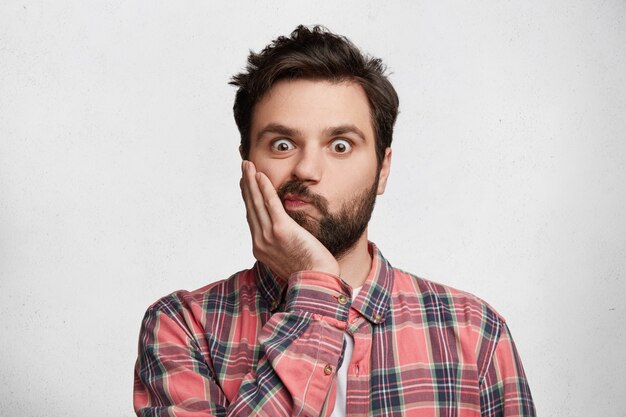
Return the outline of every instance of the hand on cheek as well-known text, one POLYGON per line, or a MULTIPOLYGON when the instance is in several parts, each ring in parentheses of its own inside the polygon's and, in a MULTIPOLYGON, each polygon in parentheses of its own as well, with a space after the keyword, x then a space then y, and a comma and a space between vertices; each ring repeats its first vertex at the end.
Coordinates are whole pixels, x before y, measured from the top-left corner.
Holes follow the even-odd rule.
POLYGON ((274 187, 268 177, 264 174, 256 171, 254 164, 249 161, 242 161, 242 177, 240 184, 247 214, 247 219, 251 232, 254 257, 265 264, 282 278, 288 278, 292 273, 303 270, 313 270, 338 275, 340 274, 338 263, 329 251, 311 234, 299 225, 286 213, 274 187))

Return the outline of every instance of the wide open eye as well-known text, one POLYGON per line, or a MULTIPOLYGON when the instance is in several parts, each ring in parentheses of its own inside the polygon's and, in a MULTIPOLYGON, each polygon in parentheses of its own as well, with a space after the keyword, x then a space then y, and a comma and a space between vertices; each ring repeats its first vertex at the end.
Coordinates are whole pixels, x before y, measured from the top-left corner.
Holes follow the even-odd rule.
POLYGON ((344 139, 336 139, 332 141, 330 146, 332 151, 336 153, 343 154, 347 153, 351 150, 352 146, 350 142, 344 139))
POLYGON ((282 138, 284 139, 278 139, 272 142, 272 147, 275 151, 282 152, 286 152, 295 148, 295 147, 292 141, 282 138))

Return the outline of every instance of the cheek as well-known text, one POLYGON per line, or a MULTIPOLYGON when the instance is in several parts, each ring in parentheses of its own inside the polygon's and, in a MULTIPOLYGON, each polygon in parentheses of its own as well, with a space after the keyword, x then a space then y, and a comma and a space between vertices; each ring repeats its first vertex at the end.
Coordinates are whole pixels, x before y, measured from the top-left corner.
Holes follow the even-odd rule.
POLYGON ((284 169, 275 161, 271 163, 264 163, 260 161, 260 162, 255 163, 258 172, 262 172, 269 178, 275 189, 277 189, 285 182, 289 179, 288 171, 284 169))
POLYGON ((374 177, 364 173, 358 174, 360 170, 352 170, 350 171, 344 171, 340 174, 335 175, 326 190, 325 197, 330 201, 331 211, 335 212, 342 208, 345 203, 350 201, 355 197, 371 187, 374 181, 374 177))

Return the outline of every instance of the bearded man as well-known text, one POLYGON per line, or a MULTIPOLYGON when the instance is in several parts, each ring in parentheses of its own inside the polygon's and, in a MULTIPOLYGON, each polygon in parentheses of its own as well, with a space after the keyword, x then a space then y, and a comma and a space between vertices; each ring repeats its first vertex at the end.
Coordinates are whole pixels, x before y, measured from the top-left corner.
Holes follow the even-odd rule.
POLYGON ((250 53, 246 71, 233 77, 232 84, 238 87, 234 107, 235 119, 241 135, 242 176, 240 184, 257 263, 252 268, 194 291, 178 291, 159 300, 148 309, 142 325, 135 373, 134 404, 138 416, 534 416, 534 408, 526 378, 504 319, 478 297, 394 269, 366 235, 376 196, 384 193, 390 170, 392 134, 400 102, 380 60, 362 54, 349 40, 320 28, 298 27, 289 37, 279 37, 259 53, 250 53))

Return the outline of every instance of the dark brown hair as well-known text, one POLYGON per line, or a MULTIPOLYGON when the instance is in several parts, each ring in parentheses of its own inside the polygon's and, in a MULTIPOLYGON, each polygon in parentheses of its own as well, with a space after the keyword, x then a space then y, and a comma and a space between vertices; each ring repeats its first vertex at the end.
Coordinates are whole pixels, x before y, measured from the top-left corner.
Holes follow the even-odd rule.
POLYGON ((391 145, 394 125, 398 114, 399 99, 395 90, 385 74, 386 68, 380 59, 365 55, 346 37, 334 34, 320 26, 315 26, 310 29, 300 24, 288 37, 280 36, 258 53, 250 52, 246 70, 232 77, 230 84, 238 87, 233 108, 235 120, 241 135, 241 146, 243 158, 247 158, 249 153, 251 116, 255 105, 272 87, 277 81, 285 79, 319 79, 333 82, 352 81, 360 84, 368 97, 373 127, 376 135, 376 152, 379 166, 384 156, 385 149, 391 145))

